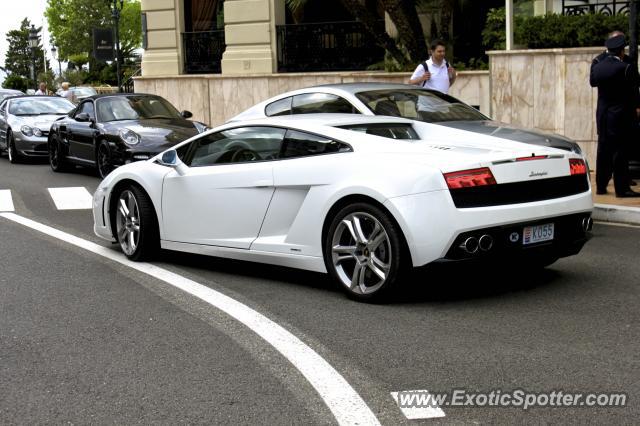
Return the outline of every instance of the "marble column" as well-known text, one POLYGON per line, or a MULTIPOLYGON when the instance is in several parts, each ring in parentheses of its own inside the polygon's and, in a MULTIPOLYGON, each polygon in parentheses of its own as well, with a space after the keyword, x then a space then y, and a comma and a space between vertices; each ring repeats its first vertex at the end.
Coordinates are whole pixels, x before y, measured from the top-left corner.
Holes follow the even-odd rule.
POLYGON ((272 73, 277 72, 277 48, 276 25, 284 24, 285 16, 284 0, 226 0, 224 4, 225 24, 225 36, 226 48, 221 63, 223 75, 239 75, 272 73))
POLYGON ((180 19, 182 7, 182 0, 141 0, 141 11, 146 14, 147 28, 147 47, 142 54, 142 76, 160 76, 177 75, 181 73, 181 46, 178 42, 180 33, 180 19))

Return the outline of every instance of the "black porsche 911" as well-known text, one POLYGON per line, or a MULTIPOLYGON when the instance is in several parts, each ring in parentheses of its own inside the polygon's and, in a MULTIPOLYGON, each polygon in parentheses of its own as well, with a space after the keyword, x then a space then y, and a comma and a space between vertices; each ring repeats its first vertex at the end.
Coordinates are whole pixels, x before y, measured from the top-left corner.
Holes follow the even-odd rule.
POLYGON ((179 112, 171 103, 159 96, 146 94, 113 94, 109 95, 96 95, 85 99, 66 116, 53 123, 48 138, 50 166, 56 172, 66 171, 72 165, 95 167, 102 179, 115 167, 134 161, 145 160, 170 147, 208 129, 204 123, 186 120, 193 115, 188 111, 179 112))

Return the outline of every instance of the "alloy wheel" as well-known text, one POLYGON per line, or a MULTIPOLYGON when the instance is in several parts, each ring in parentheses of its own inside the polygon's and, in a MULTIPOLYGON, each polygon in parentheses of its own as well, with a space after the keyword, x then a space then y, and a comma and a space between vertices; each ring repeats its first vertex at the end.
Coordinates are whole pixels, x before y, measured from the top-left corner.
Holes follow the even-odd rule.
POLYGON ((8 139, 7 146, 8 160, 9 158, 10 163, 14 163, 15 162, 17 158, 15 149, 15 145, 11 134, 9 134, 7 138, 8 139))
POLYGON ((52 168, 54 171, 58 169, 59 163, 59 154, 58 149, 57 142, 53 141, 49 144, 49 158, 50 164, 52 168))
POLYGON ((110 157, 108 147, 104 144, 100 144, 98 151, 98 171, 101 178, 105 177, 111 172, 112 168, 110 162, 110 157))
POLYGON ((333 266, 341 282, 353 293, 364 295, 374 293, 384 285, 389 275, 393 255, 388 234, 381 222, 369 213, 361 212, 353 212, 344 217, 338 225, 333 233, 331 250, 333 266))
POLYGON ((117 206, 116 216, 117 238, 124 253, 129 256, 133 255, 137 248, 140 240, 140 234, 141 228, 140 223, 140 212, 135 195, 129 190, 125 190, 120 194, 117 206))

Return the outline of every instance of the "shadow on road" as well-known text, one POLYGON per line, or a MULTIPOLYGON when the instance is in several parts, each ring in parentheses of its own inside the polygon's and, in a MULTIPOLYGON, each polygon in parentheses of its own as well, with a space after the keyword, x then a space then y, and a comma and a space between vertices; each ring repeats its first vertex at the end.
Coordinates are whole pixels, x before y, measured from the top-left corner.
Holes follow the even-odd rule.
MULTIPOLYGON (((382 303, 399 304, 409 304, 439 302, 453 302, 483 298, 492 298, 508 293, 527 291, 560 283, 562 275, 555 269, 528 269, 520 270, 503 268, 485 267, 462 268, 458 265, 430 265, 413 270, 404 281, 402 289, 394 296, 382 303)), ((258 280, 263 285, 283 286, 301 288, 320 289, 333 297, 341 290, 328 275, 277 266, 169 251, 163 251, 158 260, 182 267, 191 268, 196 272, 205 271, 258 280)))

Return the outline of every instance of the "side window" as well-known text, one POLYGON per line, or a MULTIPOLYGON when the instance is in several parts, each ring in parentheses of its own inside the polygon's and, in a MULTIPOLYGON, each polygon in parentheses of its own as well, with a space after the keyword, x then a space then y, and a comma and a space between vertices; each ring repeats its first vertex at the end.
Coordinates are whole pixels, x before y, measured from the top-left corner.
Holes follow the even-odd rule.
POLYGON ((293 97, 292 108, 292 114, 298 114, 321 113, 357 113, 354 107, 345 99, 335 95, 323 93, 311 93, 307 94, 297 95, 293 97))
POLYGON ((86 101, 81 105, 77 111, 76 115, 80 113, 87 113, 90 117, 95 119, 95 115, 93 102, 91 101, 86 101))
POLYGON ((289 97, 273 102, 265 107, 265 115, 270 117, 271 116, 290 115, 291 111, 292 97, 289 97))
POLYGON ((291 158, 324 154, 328 154, 342 152, 348 152, 353 151, 349 145, 320 136, 293 130, 288 130, 283 143, 283 147, 280 158, 291 158))
POLYGON ((192 144, 186 163, 193 167, 209 166, 222 164, 239 163, 274 160, 278 158, 285 130, 272 127, 241 127, 207 135, 195 140, 192 144))

